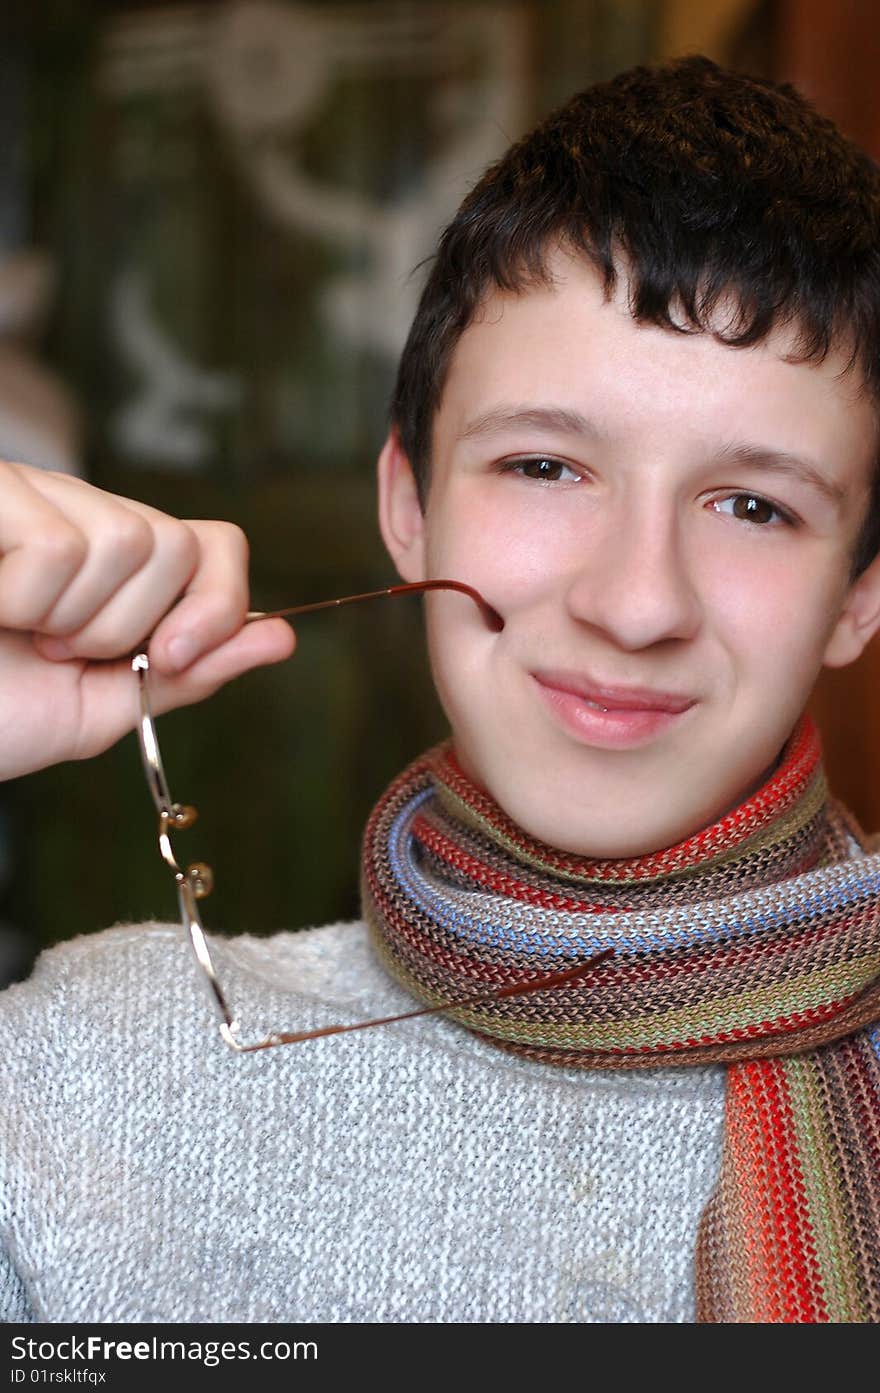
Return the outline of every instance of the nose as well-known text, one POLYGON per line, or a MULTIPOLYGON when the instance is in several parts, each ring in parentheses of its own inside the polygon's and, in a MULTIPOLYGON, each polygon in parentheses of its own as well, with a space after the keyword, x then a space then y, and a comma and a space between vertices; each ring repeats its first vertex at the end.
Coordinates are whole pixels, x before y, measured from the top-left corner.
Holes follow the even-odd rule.
POLYGON ((570 614, 578 621, 596 628, 621 649, 634 651, 664 642, 691 639, 699 628, 702 610, 695 582, 693 559, 688 553, 681 522, 673 505, 644 499, 640 503, 622 502, 618 509, 609 509, 600 526, 590 530, 568 585, 567 603, 570 614))

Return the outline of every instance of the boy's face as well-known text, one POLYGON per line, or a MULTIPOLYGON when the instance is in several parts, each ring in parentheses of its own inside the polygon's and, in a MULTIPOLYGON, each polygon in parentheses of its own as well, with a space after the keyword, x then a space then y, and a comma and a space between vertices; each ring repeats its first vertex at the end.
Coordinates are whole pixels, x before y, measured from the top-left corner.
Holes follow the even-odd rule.
POLYGON ((506 620, 502 633, 491 633, 468 600, 443 592, 428 598, 428 638, 434 677, 464 767, 526 831, 558 848, 593 856, 630 856, 674 844, 734 806, 766 776, 802 710, 821 665, 852 662, 879 623, 880 566, 850 584, 851 557, 867 500, 877 441, 876 411, 838 357, 816 366, 783 361, 792 341, 781 334, 750 350, 728 348, 706 334, 682 334, 636 324, 627 310, 625 284, 608 303, 589 264, 559 252, 551 260, 554 284, 519 295, 494 293, 456 346, 434 429, 431 486, 424 517, 419 510, 409 467, 392 437, 380 460, 380 515, 385 539, 405 580, 447 576, 474 584, 506 620))

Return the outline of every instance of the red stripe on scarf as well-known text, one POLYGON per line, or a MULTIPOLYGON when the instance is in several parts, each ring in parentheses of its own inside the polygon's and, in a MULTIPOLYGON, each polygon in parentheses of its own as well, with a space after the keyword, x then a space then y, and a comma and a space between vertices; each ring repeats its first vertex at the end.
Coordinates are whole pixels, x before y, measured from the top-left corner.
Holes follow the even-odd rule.
POLYGON ((830 1316, 824 1299, 814 1237, 808 1218, 804 1177, 798 1159, 793 1116, 783 1065, 777 1060, 758 1060, 731 1067, 728 1074, 729 1106, 746 1124, 735 1148, 735 1163, 742 1172, 737 1178, 739 1191, 753 1203, 742 1215, 748 1229, 753 1229, 748 1246, 753 1258, 749 1298, 753 1321, 792 1323, 826 1323, 830 1316))

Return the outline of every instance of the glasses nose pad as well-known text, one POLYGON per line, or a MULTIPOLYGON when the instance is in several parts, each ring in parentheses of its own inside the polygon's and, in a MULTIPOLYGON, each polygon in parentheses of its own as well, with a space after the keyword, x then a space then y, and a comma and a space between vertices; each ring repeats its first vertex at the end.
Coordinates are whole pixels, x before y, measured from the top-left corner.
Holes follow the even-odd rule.
POLYGON ((210 866, 201 862, 196 862, 187 867, 186 875, 194 894, 197 899, 206 898, 212 891, 214 887, 214 875, 210 866))
POLYGON ((194 824, 198 816, 197 809, 191 805, 172 804, 169 820, 173 823, 175 829, 181 830, 188 828, 194 824))

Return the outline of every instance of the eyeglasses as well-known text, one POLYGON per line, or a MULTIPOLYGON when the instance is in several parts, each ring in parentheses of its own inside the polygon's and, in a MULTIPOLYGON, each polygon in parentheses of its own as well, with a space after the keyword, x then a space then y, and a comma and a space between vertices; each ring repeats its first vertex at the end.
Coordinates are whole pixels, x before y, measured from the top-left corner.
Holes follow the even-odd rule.
MULTIPOLYGON (((614 952, 609 948, 568 969, 490 991, 475 993, 390 1016, 296 1032, 278 1031, 250 1043, 240 1039, 240 1029, 218 980, 197 902, 210 894, 215 879, 209 866, 198 861, 182 869, 173 853, 172 833, 191 827, 197 816, 196 807, 173 802, 165 776, 149 694, 149 658, 145 649, 133 656, 131 666, 138 679, 139 699, 138 738, 147 784, 158 815, 158 843, 160 855, 174 876, 183 933, 189 941, 219 1017, 219 1032, 225 1043, 238 1053, 247 1053, 332 1035, 357 1031, 548 988, 580 978, 614 952)), ((249 611, 245 623, 279 617, 286 618, 375 599, 434 590, 458 591, 474 601, 489 629, 499 633, 505 625, 500 615, 475 588, 456 580, 436 579, 271 611, 249 611)))

